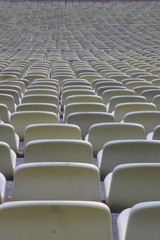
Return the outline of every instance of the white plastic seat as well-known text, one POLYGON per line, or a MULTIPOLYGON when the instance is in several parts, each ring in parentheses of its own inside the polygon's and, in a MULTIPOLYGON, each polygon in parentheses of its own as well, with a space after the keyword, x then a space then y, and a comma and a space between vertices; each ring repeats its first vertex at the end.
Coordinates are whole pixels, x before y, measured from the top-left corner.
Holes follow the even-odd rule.
POLYGON ((5 200, 5 196, 6 184, 6 180, 3 174, 1 172, 0 175, 0 204, 4 202, 5 200))
POLYGON ((99 172, 96 166, 91 164, 83 163, 63 162, 47 163, 41 162, 43 163, 34 163, 22 164, 17 167, 15 173, 14 183, 13 190, 13 201, 36 200, 69 200, 96 201, 101 202, 99 172))
POLYGON ((151 201, 159 201, 160 195, 159 191, 156 190, 159 189, 160 167, 160 163, 132 163, 119 165, 113 169, 113 172, 107 175, 104 181, 106 196, 106 202, 112 212, 119 212, 127 208, 131 207, 137 203, 151 201))
POLYGON ((94 155, 96 156, 97 154, 103 147, 106 142, 114 140, 131 139, 144 139, 145 137, 145 133, 144 128, 142 125, 133 123, 134 124, 130 123, 100 123, 98 124, 94 124, 90 127, 89 132, 90 133, 86 136, 86 140, 90 142, 92 144, 93 148, 94 155))
POLYGON ((109 103, 111 98, 115 96, 119 96, 130 95, 135 95, 135 92, 133 90, 125 89, 117 89, 113 90, 113 89, 111 90, 107 90, 103 93, 102 98, 103 98, 103 102, 104 104, 108 104, 109 103))
POLYGON ((3 236, 2 240, 8 240, 12 238, 18 240, 22 239, 25 240, 46 239, 46 235, 48 239, 64 239, 69 240, 74 239, 76 235, 77 240, 83 239, 86 240, 90 239, 97 240, 97 238, 101 238, 103 240, 112 240, 111 220, 111 216, 109 208, 105 204, 92 201, 16 201, 4 203, 0 207, 0 228, 1 236, 3 236))
POLYGON ((59 122, 58 117, 55 113, 48 112, 42 111, 19 111, 12 113, 10 118, 10 122, 14 127, 16 132, 22 141, 24 138, 24 133, 25 129, 28 125, 40 123, 57 123, 59 122))
POLYGON ((81 131, 79 127, 75 125, 71 124, 57 124, 52 123, 48 124, 33 124, 29 126, 26 127, 24 135, 24 145, 25 145, 30 141, 34 140, 51 139, 75 139, 80 140, 81 138, 81 131))
POLYGON ((115 121, 121 121, 123 120, 125 115, 128 113, 132 112, 147 111, 156 111, 156 105, 146 102, 148 103, 137 102, 135 103, 131 102, 129 103, 123 103, 117 104, 113 113, 114 113, 114 117, 115 121))
POLYGON ((103 112, 82 112, 78 113, 74 113, 70 114, 69 115, 67 119, 67 123, 70 124, 75 124, 80 127, 81 131, 82 138, 84 139, 87 134, 88 134, 90 126, 96 123, 109 122, 113 122, 114 120, 113 116, 110 114, 103 112))
POLYGON ((153 239, 158 240, 159 238, 159 232, 160 212, 160 201, 150 201, 148 202, 144 202, 136 204, 131 208, 126 209, 122 212, 120 214, 118 217, 117 223, 118 229, 118 234, 119 240, 136 240, 134 239, 148 240, 153 239))
POLYGON ((155 140, 151 141, 143 140, 138 140, 134 139, 136 140, 120 140, 110 141, 108 142, 104 145, 102 150, 100 150, 97 156, 97 161, 100 172, 100 176, 102 180, 106 177, 106 175, 113 171, 113 170, 116 166, 120 164, 131 163, 149 163, 153 162, 156 163, 160 163, 160 142, 155 140))

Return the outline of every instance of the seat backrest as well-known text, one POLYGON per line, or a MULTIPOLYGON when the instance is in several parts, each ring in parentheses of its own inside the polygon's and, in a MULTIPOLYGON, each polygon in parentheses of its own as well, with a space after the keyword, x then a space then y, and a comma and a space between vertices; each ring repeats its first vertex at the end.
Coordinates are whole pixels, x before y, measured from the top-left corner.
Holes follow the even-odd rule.
POLYGON ((0 141, 6 142, 10 147, 11 149, 17 153, 19 148, 19 138, 17 134, 16 135, 14 127, 10 124, 4 123, 0 123, 0 141))
POLYGON ((83 140, 87 134, 88 134, 90 126, 94 124, 99 123, 114 122, 114 118, 111 114, 103 112, 82 112, 78 113, 74 113, 70 114, 69 115, 67 119, 67 123, 70 124, 75 124, 79 126, 81 130, 81 133, 83 140))
POLYGON ((69 104, 70 103, 86 102, 102 103, 102 98, 100 96, 94 95, 72 95, 74 96, 70 96, 66 98, 65 105, 69 104))
POLYGON ((146 135, 154 130, 154 129, 158 124, 159 126, 160 120, 160 112, 158 111, 140 111, 142 112, 137 112, 127 113, 124 118, 124 122, 129 122, 136 123, 140 124, 144 126, 146 135))
POLYGON ((22 102, 23 103, 46 103, 55 104, 58 108, 59 106, 59 101, 57 96, 46 94, 37 94, 33 95, 28 95, 23 97, 22 102))
POLYGON ((0 141, 0 171, 5 177, 8 180, 13 180, 14 173, 16 165, 16 153, 12 150, 11 150, 9 145, 5 142, 0 141))
POLYGON ((81 140, 57 139, 48 140, 42 139, 44 140, 37 140, 31 141, 26 145, 25 150, 25 154, 24 161, 25 163, 36 162, 74 162, 89 163, 93 163, 93 150, 91 144, 87 142, 81 140))
POLYGON ((100 151, 103 147, 106 142, 114 140, 131 139, 144 139, 145 137, 144 127, 143 126, 139 124, 135 124, 121 123, 100 123, 98 124, 94 124, 90 127, 88 136, 88 140, 86 137, 86 141, 87 140, 92 144, 93 148, 94 155, 97 155, 98 151, 100 151))
POLYGON ((133 95, 134 96, 130 95, 126 95, 124 96, 116 96, 111 98, 109 104, 108 103, 107 108, 108 112, 110 112, 114 111, 115 108, 117 104, 123 103, 136 102, 146 102, 146 101, 145 97, 133 95))
POLYGON ((79 102, 81 103, 71 103, 67 105, 66 106, 64 110, 64 122, 68 121, 67 120, 67 116, 68 118, 69 114, 80 112, 106 112, 106 106, 102 103, 87 103, 81 102, 83 103, 79 102))
POLYGON ((20 100, 19 93, 15 90, 8 89, 2 88, 0 88, 0 94, 10 94, 8 95, 13 96, 15 103, 15 104, 19 105, 17 104, 20 104, 20 100))
POLYGON ((109 103, 111 98, 115 96, 130 95, 135 95, 135 92, 133 90, 123 89, 115 89, 113 90, 106 90, 103 94, 102 96, 103 100, 104 105, 105 104, 109 103))
POLYGON ((11 114, 8 109, 7 105, 3 104, 0 103, 0 117, 3 122, 8 123, 10 122, 10 114, 11 114))
POLYGON ((87 240, 89 239, 96 240, 99 238, 102 240, 112 240, 111 219, 109 208, 105 204, 96 202, 84 201, 16 201, 5 203, 0 206, 0 231, 3 237, 3 239, 7 240, 14 239, 19 240, 21 239, 26 240, 45 239, 47 235, 47 240, 55 238, 55 240, 62 239, 70 240, 75 238, 78 240, 82 239, 87 240))
POLYGON ((23 140, 24 138, 24 132, 26 127, 31 124, 46 123, 58 123, 59 121, 57 115, 54 113, 42 111, 22 111, 18 112, 19 111, 12 113, 10 118, 10 122, 14 127, 16 132, 20 138, 21 139, 23 140))
POLYGON ((14 99, 14 97, 8 94, 6 94, 0 93, 0 103, 5 104, 8 108, 8 109, 11 113, 15 111, 16 109, 16 105, 14 99))
POLYGON ((132 112, 145 111, 156 111, 156 105, 155 105, 151 103, 144 103, 140 102, 132 103, 134 102, 130 103, 132 102, 128 103, 121 103, 116 105, 114 113, 114 117, 115 121, 121 121, 123 120, 125 115, 128 113, 132 112))
POLYGON ((24 135, 24 145, 26 145, 26 143, 33 140, 52 139, 75 139, 80 140, 81 138, 81 131, 79 127, 75 125, 71 124, 55 124, 52 123, 48 124, 33 124, 27 127, 26 127, 24 135))
POLYGON ((64 107, 66 98, 70 96, 77 95, 87 95, 85 94, 90 95, 95 95, 94 91, 92 90, 69 90, 65 91, 62 95, 62 104, 61 102, 62 106, 62 110, 64 107))
POLYGON ((131 163, 160 163, 160 142, 155 140, 154 141, 140 140, 114 140, 116 141, 111 141, 106 143, 101 151, 99 152, 97 157, 98 165, 100 172, 101 179, 104 179, 106 175, 113 171, 113 170, 116 166, 120 164, 131 163))
POLYGON ((146 97, 146 98, 148 102, 152 102, 154 97, 158 95, 160 95, 160 89, 153 89, 149 90, 145 90, 140 94, 145 97, 146 97))
POLYGON ((131 208, 125 210, 119 215, 117 223, 118 223, 118 232, 119 238, 120 240, 124 239, 128 239, 132 240, 137 239, 146 240, 155 239, 159 239, 159 232, 160 212, 160 201, 150 201, 148 202, 144 202, 136 204, 131 208))
POLYGON ((104 181, 106 192, 106 204, 110 207, 111 211, 118 212, 123 210, 129 207, 131 207, 135 204, 140 202, 153 201, 159 201, 160 197, 160 192, 158 191, 159 187, 160 175, 160 163, 137 163, 131 164, 125 164, 119 165, 114 168, 113 172, 106 176, 104 181))
POLYGON ((31 163, 19 165, 16 169, 14 180, 13 195, 13 200, 17 201, 28 200, 71 200, 94 201, 101 201, 100 186, 99 172, 97 167, 91 164, 82 163, 64 162, 56 162, 54 163, 45 162, 41 163, 31 163))
POLYGON ((57 106, 55 104, 45 103, 23 103, 19 105, 18 105, 16 109, 16 111, 45 111, 54 113, 58 115, 59 112, 57 106))

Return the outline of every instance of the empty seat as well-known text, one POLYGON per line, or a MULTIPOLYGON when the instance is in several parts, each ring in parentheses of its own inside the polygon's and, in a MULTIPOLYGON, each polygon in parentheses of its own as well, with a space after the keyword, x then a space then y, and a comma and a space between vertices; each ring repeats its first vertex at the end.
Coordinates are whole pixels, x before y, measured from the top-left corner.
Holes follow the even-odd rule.
POLYGON ((133 90, 123 89, 116 89, 114 90, 108 90, 104 92, 102 96, 103 100, 104 105, 105 104, 108 104, 109 103, 111 98, 115 96, 119 96, 130 95, 135 95, 135 92, 133 90))
POLYGON ((12 150, 11 150, 9 145, 6 143, 1 141, 0 144, 0 172, 4 175, 7 180, 12 180, 13 178, 16 165, 16 153, 12 150))
POLYGON ((63 117, 64 122, 66 122, 69 115, 73 113, 84 112, 106 112, 106 106, 102 103, 85 103, 82 102, 78 103, 71 103, 67 105, 66 106, 64 110, 64 119, 63 117))
POLYGON ((125 95, 127 96, 116 96, 111 98, 109 103, 107 104, 107 108, 108 112, 113 112, 117 104, 123 103, 136 102, 146 102, 146 101, 145 97, 133 95, 134 96, 129 96, 125 95))
POLYGON ((75 125, 71 124, 57 124, 52 123, 48 124, 33 124, 27 127, 26 126, 24 137, 24 145, 26 145, 26 143, 33 140, 50 139, 75 139, 80 140, 81 138, 81 131, 79 127, 75 125))
POLYGON ((75 113, 69 114, 68 118, 67 119, 67 123, 70 124, 75 124, 79 126, 81 130, 81 133, 83 140, 87 134, 88 134, 90 126, 96 123, 109 122, 114 122, 114 119, 112 115, 108 113, 102 112, 81 112, 79 113, 75 113))
POLYGON ((134 239, 148 240, 152 239, 157 240, 159 239, 159 232, 160 212, 160 201, 153 201, 149 202, 144 202, 136 204, 131 208, 126 209, 121 213, 120 214, 117 221, 118 229, 118 234, 119 240, 136 240, 134 239))
POLYGON ((100 150, 97 156, 97 161, 100 172, 101 179, 103 180, 106 176, 108 174, 113 171, 113 170, 116 166, 120 164, 131 163, 160 163, 160 143, 159 141, 135 140, 116 140, 114 141, 110 141, 105 144, 102 150, 100 150))
POLYGON ((52 238, 70 240, 75 238, 78 240, 82 239, 87 240, 89 239, 96 240, 100 238, 103 240, 112 240, 111 220, 111 216, 109 208, 105 204, 91 201, 24 201, 17 201, 5 203, 0 206, 0 228, 1 236, 3 236, 2 240, 8 240, 12 238, 19 240, 23 238, 23 240, 45 239, 47 235, 47 239, 54 239, 52 238))
POLYGON ((89 163, 93 163, 93 150, 91 144, 87 142, 81 140, 65 139, 55 139, 49 140, 44 139, 40 140, 36 140, 28 142, 25 148, 25 154, 24 161, 25 163, 38 162, 74 162, 89 163))
POLYGON ((0 102, 1 104, 5 104, 8 108, 8 109, 11 113, 15 111, 16 110, 16 106, 18 105, 15 104, 14 97, 8 94, 4 94, 0 93, 0 102))
POLYGON ((127 113, 124 118, 124 122, 137 123, 143 125, 145 129, 145 133, 146 135, 150 133, 151 132, 153 132, 153 130, 158 124, 159 126, 160 120, 160 112, 158 111, 140 111, 142 112, 137 112, 127 113))
POLYGON ((1 104, 0 102, 0 119, 3 121, 1 122, 8 123, 10 122, 10 117, 11 113, 8 109, 8 108, 5 104, 1 104))
POLYGON ((156 111, 156 105, 155 105, 151 103, 144 103, 140 102, 132 103, 134 102, 130 103, 132 102, 128 103, 123 103, 117 104, 113 113, 114 113, 114 117, 115 121, 121 121, 125 118, 123 117, 128 113, 132 112, 145 111, 156 111))
POLYGON ((135 204, 140 202, 153 201, 159 201, 160 197, 160 192, 156 189, 159 189, 160 173, 160 163, 132 163, 126 164, 119 165, 113 169, 113 172, 107 175, 104 181, 106 196, 106 202, 107 204, 113 212, 119 212, 129 207, 131 207, 135 204))
POLYGON ((18 153, 19 147, 19 137, 15 132, 15 131, 14 127, 10 124, 4 123, 0 123, 0 141, 5 142, 6 142, 15 153, 18 153))
POLYGON ((55 113, 40 111, 19 111, 12 113, 12 114, 10 118, 10 122, 14 127, 16 132, 20 138, 21 139, 23 140, 24 138, 24 132, 26 127, 31 124, 44 123, 59 123, 57 115, 55 113))
POLYGON ((93 148, 94 155, 96 156, 97 154, 103 147, 106 142, 114 140, 131 139, 144 139, 145 137, 144 127, 142 125, 133 123, 134 124, 130 123, 101 123, 97 124, 94 124, 90 127, 89 132, 90 133, 86 136, 86 140, 87 140, 92 144, 93 148))
POLYGON ((160 95, 160 89, 152 89, 150 90, 145 90, 140 94, 143 96, 147 99, 148 102, 152 102, 154 97, 158 95, 160 95))
POLYGON ((86 102, 101 103, 102 103, 102 98, 100 96, 94 95, 75 95, 67 97, 65 102, 65 106, 70 103, 86 102))
POLYGON ((33 163, 23 164, 19 165, 16 169, 14 181, 13 192, 13 200, 17 201, 28 200, 72 200, 95 201, 101 201, 99 172, 97 168, 93 164, 88 164, 68 162, 44 163, 33 163))

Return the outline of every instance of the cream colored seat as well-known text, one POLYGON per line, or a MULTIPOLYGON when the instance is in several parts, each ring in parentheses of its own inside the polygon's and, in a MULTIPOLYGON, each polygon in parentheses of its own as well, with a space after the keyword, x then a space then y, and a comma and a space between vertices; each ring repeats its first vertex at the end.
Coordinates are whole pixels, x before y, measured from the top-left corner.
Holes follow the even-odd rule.
POLYGON ((16 106, 18 105, 15 104, 14 97, 9 94, 6 94, 0 93, 0 102, 1 104, 5 104, 8 108, 8 109, 11 113, 15 111, 16 110, 16 106))
POLYGON ((55 104, 59 109, 59 100, 57 96, 45 94, 35 94, 33 95, 28 95, 23 97, 22 102, 23 103, 46 103, 55 104))
POLYGON ((119 240, 136 240, 134 239, 148 240, 153 239, 158 240, 159 238, 159 232, 160 212, 160 201, 155 201, 151 200, 151 201, 139 203, 134 205, 132 208, 124 209, 126 210, 122 211, 118 217, 117 223, 118 229, 118 234, 119 240))
POLYGON ((19 138, 17 134, 16 135, 14 127, 10 124, 4 123, 0 123, 0 141, 7 143, 10 147, 15 153, 18 153, 19 147, 19 138))
POLYGON ((97 154, 103 147, 106 142, 114 140, 131 139, 144 139, 145 137, 145 131, 143 126, 139 124, 131 123, 100 123, 98 124, 94 124, 90 127, 89 132, 90 133, 86 136, 86 140, 90 142, 92 144, 93 148, 94 156, 98 155, 97 154))
POLYGON ((114 119, 112 115, 104 112, 81 112, 79 113, 75 113, 69 114, 69 115, 67 119, 67 124, 75 124, 79 126, 81 130, 81 134, 83 139, 86 138, 84 137, 88 134, 90 126, 96 123, 109 122, 114 122, 114 119))
POLYGON ((24 145, 25 145, 30 141, 34 140, 51 139, 75 139, 80 140, 81 138, 81 131, 79 127, 75 125, 71 124, 57 124, 52 123, 48 124, 33 124, 29 126, 26 127, 24 135, 24 145))
POLYGON ((25 163, 38 162, 72 162, 89 163, 93 164, 93 152, 91 144, 87 142, 81 140, 73 139, 65 139, 59 138, 45 139, 45 138, 41 140, 36 140, 28 142, 25 148, 25 154, 24 161, 25 163))
MULTIPOLYGON (((11 150, 9 145, 5 142, 0 141, 0 172, 1 173, 5 176, 6 180, 13 180, 16 164, 16 153, 12 150, 11 150)), ((0 183, 1 181, 1 174, 0 176, 0 183)))
POLYGON ((113 89, 115 90, 111 89, 113 90, 107 90, 103 93, 102 98, 103 98, 103 102, 104 104, 108 104, 109 103, 111 98, 115 96, 120 96, 131 95, 135 95, 135 92, 133 90, 125 89, 113 89))
POLYGON ((42 111, 19 111, 12 113, 10 118, 10 122, 14 127, 16 132, 22 141, 24 138, 24 133, 25 129, 28 125, 40 123, 58 123, 59 121, 57 115, 54 113, 42 111))
POLYGON ((147 99, 148 102, 152 102, 154 97, 158 95, 160 95, 160 89, 152 89, 150 90, 145 90, 140 94, 143 96, 147 99))
POLYGON ((113 112, 116 106, 117 105, 121 103, 128 103, 132 102, 132 103, 136 102, 134 103, 139 102, 144 102, 142 103, 146 102, 146 101, 145 97, 135 95, 131 96, 133 95, 127 95, 123 96, 123 95, 121 96, 116 96, 111 98, 109 103, 107 105, 107 111, 109 112, 113 112))
POLYGON ((58 91, 57 90, 42 88, 44 89, 40 88, 35 88, 37 89, 32 89, 26 90, 25 95, 25 96, 30 95, 34 95, 39 94, 42 95, 40 94, 44 95, 42 94, 47 95, 45 94, 49 95, 58 96, 58 91))
POLYGON ((102 150, 100 150, 97 156, 97 160, 98 166, 100 170, 100 174, 102 181, 106 176, 106 175, 113 171, 113 170, 116 166, 120 164, 131 163, 149 163, 153 162, 156 163, 160 163, 160 142, 155 140, 154 141, 140 140, 116 140, 114 141, 110 141, 108 142, 104 145, 102 150))
POLYGON ((0 102, 0 117, 1 121, 5 123, 9 123, 10 121, 10 117, 11 113, 8 109, 8 108, 5 104, 1 104, 0 102))
POLYGON ((73 103, 67 104, 64 110, 64 119, 63 117, 64 122, 66 122, 69 115, 73 113, 84 112, 106 112, 106 106, 102 103, 93 103, 95 102, 89 103, 80 102, 78 103, 73 103))
POLYGON ((115 121, 121 121, 123 120, 125 115, 128 113, 132 112, 145 111, 156 111, 156 105, 155 105, 151 103, 147 103, 137 102, 135 103, 132 102, 128 103, 121 103, 116 105, 115 108, 114 113, 113 111, 115 121))
POLYGON ((96 166, 89 164, 85 163, 61 162, 47 163, 41 162, 43 163, 34 163, 22 164, 17 167, 15 173, 14 183, 13 190, 13 200, 17 201, 32 200, 69 200, 92 201, 101 201, 99 172, 96 166))
POLYGON ((15 104, 17 105, 21 103, 21 99, 18 92, 15 90, 10 89, 0 88, 0 94, 6 94, 12 96, 13 96, 15 104))
POLYGON ((140 111, 142 112, 137 112, 127 113, 124 118, 124 122, 136 123, 140 124, 144 126, 146 136, 151 132, 153 132, 153 130, 158 124, 159 126, 160 120, 160 112, 158 111, 140 111))
POLYGON ((114 212, 119 212, 129 207, 131 207, 135 204, 140 202, 155 201, 159 201, 160 195, 159 191, 156 190, 159 188, 160 168, 160 163, 132 163, 126 164, 119 165, 113 169, 113 172, 107 175, 104 181, 106 196, 106 202, 110 209, 114 212))
POLYGON ((65 104, 64 109, 66 105, 70 103, 74 103, 83 102, 87 103, 85 102, 90 103, 88 102, 93 103, 91 102, 96 103, 102 103, 102 98, 100 96, 94 95, 75 95, 67 97, 65 101, 65 104))
POLYGON ((45 103, 21 103, 23 104, 19 104, 16 109, 16 111, 42 111, 55 113, 59 118, 58 113, 59 115, 59 110, 55 104, 45 103))
POLYGON ((1 236, 3 236, 3 240, 8 240, 12 238, 18 240, 22 239, 25 240, 46 239, 46 235, 48 239, 63 239, 70 240, 75 238, 78 240, 82 239, 87 240, 89 239, 96 240, 99 238, 103 239, 112 240, 111 220, 111 216, 109 208, 105 204, 92 201, 17 201, 5 203, 0 206, 0 228, 1 236))

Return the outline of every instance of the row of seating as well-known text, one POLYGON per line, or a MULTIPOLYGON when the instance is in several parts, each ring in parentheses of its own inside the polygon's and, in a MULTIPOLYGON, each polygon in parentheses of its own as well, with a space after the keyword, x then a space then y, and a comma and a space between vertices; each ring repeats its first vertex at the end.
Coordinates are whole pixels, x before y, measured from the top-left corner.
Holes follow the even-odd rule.
POLYGON ((139 2, 71 1, 51 0, 41 1, 0 1, 1 9, 0 70, 0 191, 0 231, 2 240, 17 239, 78 239, 100 239, 116 240, 113 222, 113 213, 119 214, 117 223, 119 240, 139 239, 144 240, 159 239, 160 202, 159 189, 160 164, 159 159, 160 100, 159 41, 159 2, 155 1, 139 2), (6 197, 7 187, 9 183, 13 184, 13 192, 9 203, 6 197))

